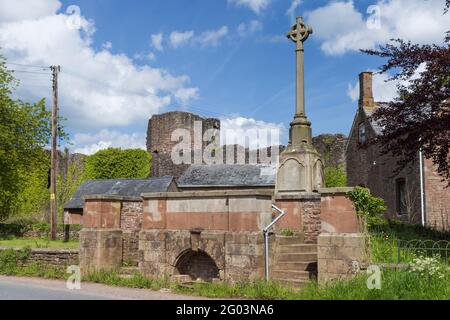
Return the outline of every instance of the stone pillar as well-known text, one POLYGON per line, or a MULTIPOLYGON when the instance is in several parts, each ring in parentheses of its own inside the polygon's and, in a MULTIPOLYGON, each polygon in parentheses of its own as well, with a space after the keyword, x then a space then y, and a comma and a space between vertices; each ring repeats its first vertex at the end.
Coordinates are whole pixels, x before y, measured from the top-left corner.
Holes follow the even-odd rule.
POLYGON ((83 228, 80 232, 80 266, 83 273, 87 273, 93 271, 119 269, 122 265, 122 256, 123 252, 122 241, 122 231, 120 228, 121 202, 121 198, 112 196, 93 196, 85 200, 83 219, 83 228))
POLYGON ((318 280, 319 284, 325 284, 325 283, 333 280, 346 279, 354 276, 360 272, 360 270, 364 268, 369 261, 367 247, 367 239, 365 235, 360 233, 323 233, 319 235, 318 242, 318 280))
POLYGON ((80 267, 84 275, 85 274, 93 271, 106 270, 114 270, 122 267, 122 231, 119 229, 109 229, 83 228, 80 232, 80 246, 79 253, 80 267))

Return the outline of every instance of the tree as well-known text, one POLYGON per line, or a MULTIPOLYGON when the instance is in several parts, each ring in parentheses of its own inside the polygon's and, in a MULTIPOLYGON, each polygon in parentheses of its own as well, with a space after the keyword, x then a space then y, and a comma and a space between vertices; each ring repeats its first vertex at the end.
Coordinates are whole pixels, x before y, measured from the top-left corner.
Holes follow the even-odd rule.
MULTIPOLYGON (((395 71, 394 76, 390 80, 402 80, 398 86, 399 97, 388 103, 382 105, 373 115, 373 119, 383 127, 383 133, 368 143, 382 145, 382 154, 392 154, 399 157, 396 174, 417 158, 418 151, 422 150, 425 157, 430 158, 437 167, 438 173, 450 182, 450 156, 449 152, 450 142, 450 32, 448 32, 442 45, 420 45, 399 39, 394 40, 376 50, 362 50, 367 54, 384 58, 388 61, 380 68, 380 72, 395 71), (419 66, 425 66, 425 70, 417 76, 419 66)), ((446 0, 446 14, 450 6, 450 0, 446 0)))
POLYGON ((151 156, 147 151, 139 149, 129 149, 123 150, 119 148, 108 148, 110 149, 101 150, 86 159, 85 168, 85 179, 106 179, 129 178, 145 178, 149 177, 151 156))
POLYGON ((29 172, 33 172, 33 168, 41 163, 45 160, 44 148, 48 143, 51 134, 50 121, 51 113, 46 110, 44 99, 35 104, 25 103, 19 100, 15 100, 11 98, 12 93, 18 83, 14 78, 11 71, 7 69, 4 58, 0 56, 0 169, 0 219, 5 218, 14 213, 16 213, 19 206, 19 198, 18 196, 25 186, 23 182, 29 172))
POLYGON ((346 187, 347 185, 347 179, 346 174, 343 168, 341 167, 325 167, 324 172, 325 180, 325 184, 327 188, 338 187, 346 187))

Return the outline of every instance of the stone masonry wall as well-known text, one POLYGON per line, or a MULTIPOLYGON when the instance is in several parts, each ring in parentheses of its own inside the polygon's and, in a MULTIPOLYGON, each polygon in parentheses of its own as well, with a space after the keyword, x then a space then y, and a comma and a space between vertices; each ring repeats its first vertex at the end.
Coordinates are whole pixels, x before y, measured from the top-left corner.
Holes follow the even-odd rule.
MULTIPOLYGON (((66 267, 72 265, 78 265, 79 261, 78 256, 78 250, 51 249, 31 249, 30 254, 28 258, 23 264, 29 264, 34 262, 44 266, 61 267, 66 267)), ((7 248, 0 248, 0 251, 11 250, 7 248)), ((23 249, 13 249, 19 251, 23 249)))
POLYGON ((139 255, 138 251, 139 247, 139 233, 142 227, 143 203, 142 201, 126 201, 122 202, 121 213, 121 228, 123 232, 122 237, 123 260, 124 264, 136 266, 138 265, 139 255))
POLYGON ((319 284, 323 284, 329 281, 348 278, 353 276, 359 272, 361 267, 368 263, 368 255, 366 249, 366 239, 364 235, 359 233, 322 233, 318 238, 318 280, 319 284))
MULTIPOLYGON (((262 234, 254 232, 233 232, 211 231, 194 232, 179 230, 145 230, 140 233, 139 266, 142 273, 150 277, 155 277, 179 275, 184 271, 177 268, 178 263, 188 255, 195 256, 195 251, 204 254, 202 261, 206 264, 208 256, 213 260, 218 270, 219 279, 232 283, 262 279, 264 275, 264 244, 262 234)), ((208 276, 211 268, 210 262, 205 270, 201 270, 202 264, 191 266, 197 270, 190 270, 195 274, 208 276)), ((190 261, 194 263, 199 261, 190 261)))
POLYGON ((320 195, 316 194, 306 195, 299 194, 285 195, 275 195, 275 200, 276 204, 280 209, 285 211, 286 215, 279 221, 275 227, 275 230, 279 231, 285 229, 289 229, 295 232, 301 232, 304 236, 304 242, 310 244, 317 243, 317 238, 321 231, 321 202, 320 195))
MULTIPOLYGON (((202 122, 201 140, 206 131, 210 129, 215 129, 220 130, 220 120, 212 118, 206 118, 187 112, 170 112, 162 114, 153 116, 149 121, 147 135, 147 151, 153 155, 151 174, 152 177, 173 176, 177 178, 187 169, 190 164, 174 164, 171 158, 171 154, 173 147, 177 145, 180 141, 171 141, 174 130, 179 129, 184 129, 190 132, 191 147, 194 151, 194 130, 195 122, 202 122)), ((201 150, 198 150, 203 154, 204 147, 209 143, 202 142, 201 150)), ((191 157, 191 165, 193 162, 193 158, 194 154, 192 152, 191 157)), ((218 134, 217 139, 220 139, 218 134)))

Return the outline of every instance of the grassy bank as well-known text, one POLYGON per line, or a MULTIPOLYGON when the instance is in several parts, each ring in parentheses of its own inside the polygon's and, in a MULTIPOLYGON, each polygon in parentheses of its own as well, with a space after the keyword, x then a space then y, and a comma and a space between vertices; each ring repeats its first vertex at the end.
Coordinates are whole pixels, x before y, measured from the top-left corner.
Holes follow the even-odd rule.
POLYGON ((58 249, 77 249, 79 245, 79 241, 74 241, 64 242, 61 240, 52 241, 47 239, 37 238, 10 238, 12 239, 8 239, 0 240, 0 247, 13 248, 35 248, 58 249))
MULTIPOLYGON (((379 299, 388 300, 408 300, 413 299, 450 300, 450 271, 442 266, 441 273, 429 274, 423 274, 406 270, 384 270, 382 273, 380 290, 368 290, 367 285, 367 275, 361 275, 348 281, 337 281, 325 286, 319 287, 315 282, 311 282, 301 290, 296 290, 282 286, 276 283, 254 282, 255 283, 230 285, 225 283, 209 284, 196 284, 189 288, 170 283, 169 278, 149 279, 139 274, 135 274, 129 278, 121 278, 118 272, 97 272, 84 277, 83 281, 98 283, 114 286, 159 290, 163 288, 168 288, 177 293, 214 298, 278 299, 299 300, 375 300, 379 299)), ((19 252, 12 250, 0 251, 0 274, 6 275, 38 277, 57 279, 66 279, 68 275, 63 268, 59 268, 40 265, 36 263, 26 263, 30 250, 19 252)))

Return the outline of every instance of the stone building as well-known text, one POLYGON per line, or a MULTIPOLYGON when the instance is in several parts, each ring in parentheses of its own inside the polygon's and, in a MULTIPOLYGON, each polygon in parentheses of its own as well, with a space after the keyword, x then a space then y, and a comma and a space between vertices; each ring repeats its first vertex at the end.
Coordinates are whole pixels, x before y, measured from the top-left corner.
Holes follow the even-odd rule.
POLYGON ((349 186, 364 186, 369 188, 374 195, 384 199, 388 208, 387 217, 398 219, 405 222, 418 223, 424 219, 427 226, 443 230, 450 230, 450 188, 446 188, 448 183, 442 181, 442 177, 438 175, 430 159, 423 159, 423 186, 421 187, 419 154, 409 165, 398 174, 394 176, 394 172, 399 158, 389 155, 381 155, 380 146, 371 146, 362 148, 368 140, 382 133, 382 127, 370 118, 374 111, 383 104, 374 101, 372 89, 372 73, 363 71, 360 75, 360 97, 358 107, 349 136, 346 148, 347 176, 349 186), (423 191, 424 211, 421 208, 421 188, 423 191))
POLYGON ((152 154, 151 173, 151 177, 160 177, 169 175, 178 178, 192 163, 203 164, 202 157, 204 149, 208 143, 202 140, 206 130, 214 130, 217 143, 220 146, 220 120, 213 118, 205 118, 191 113, 175 111, 162 114, 153 115, 148 124, 147 139, 147 151, 152 154), (175 164, 171 157, 172 152, 182 139, 187 139, 191 141, 186 141, 190 146, 192 151, 190 155, 190 163, 175 164), (189 136, 181 138, 179 135, 180 130, 185 130, 189 136))

